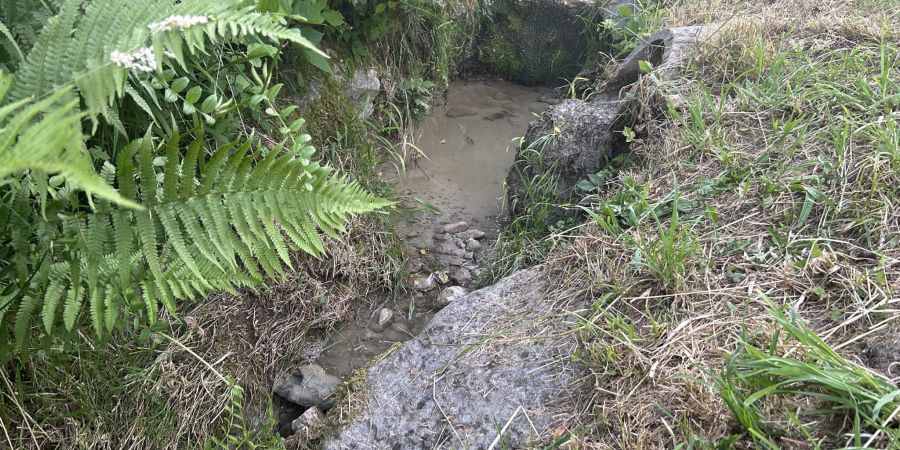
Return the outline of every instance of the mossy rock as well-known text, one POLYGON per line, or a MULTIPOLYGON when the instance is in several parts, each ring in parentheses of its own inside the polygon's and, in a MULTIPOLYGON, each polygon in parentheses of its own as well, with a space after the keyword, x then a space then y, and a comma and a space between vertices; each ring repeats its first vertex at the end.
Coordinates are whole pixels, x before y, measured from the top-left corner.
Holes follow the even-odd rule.
POLYGON ((328 138, 339 135, 343 130, 344 124, 353 120, 357 113, 349 101, 345 88, 340 82, 332 77, 326 77, 321 83, 316 83, 315 93, 310 93, 311 100, 304 103, 299 110, 299 115, 305 119, 304 132, 310 134, 314 145, 321 146, 328 138))
POLYGON ((492 13, 483 27, 479 41, 478 61, 481 71, 503 77, 526 85, 559 84, 565 79, 571 79, 578 73, 587 59, 589 51, 585 18, 591 17, 589 2, 553 0, 499 0, 494 3, 492 13))

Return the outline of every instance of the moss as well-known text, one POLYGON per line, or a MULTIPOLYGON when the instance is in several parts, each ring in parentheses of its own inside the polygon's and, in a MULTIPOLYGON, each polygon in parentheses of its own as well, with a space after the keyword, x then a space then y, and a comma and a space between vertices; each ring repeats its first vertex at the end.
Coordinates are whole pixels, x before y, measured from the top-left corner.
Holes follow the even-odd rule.
POLYGON ((524 2, 512 0, 502 0, 495 3, 490 20, 485 23, 481 35, 479 61, 484 71, 528 85, 547 84, 558 84, 564 79, 571 79, 578 73, 586 60, 589 52, 585 23, 581 18, 591 15, 555 0, 531 0, 524 2))
POLYGON ((350 104, 343 86, 335 79, 328 77, 320 84, 318 98, 298 108, 299 115, 305 119, 304 131, 312 137, 312 144, 320 148, 329 138, 337 135, 343 131, 343 126, 354 119, 356 113, 350 104))
POLYGON ((489 72, 503 76, 512 76, 513 74, 522 72, 523 68, 522 62, 518 55, 514 46, 507 38, 499 34, 495 34, 490 40, 482 44, 479 54, 479 63, 489 72))

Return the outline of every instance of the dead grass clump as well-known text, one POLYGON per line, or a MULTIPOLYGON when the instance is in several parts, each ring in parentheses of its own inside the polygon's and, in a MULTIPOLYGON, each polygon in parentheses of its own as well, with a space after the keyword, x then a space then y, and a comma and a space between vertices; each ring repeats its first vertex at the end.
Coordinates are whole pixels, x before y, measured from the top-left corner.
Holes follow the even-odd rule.
MULTIPOLYGON (((392 289, 397 262, 391 259, 389 248, 395 245, 390 234, 380 230, 381 224, 371 217, 353 219, 343 241, 328 241, 329 256, 321 261, 300 255, 294 257, 294 270, 282 281, 264 290, 217 294, 192 311, 184 312, 184 330, 174 336, 246 391, 243 412, 250 425, 264 424, 268 417, 273 385, 299 365, 315 358, 324 344, 324 332, 347 318, 374 293, 392 289)), ((205 364, 176 345, 170 345, 158 356, 156 366, 148 369, 156 374, 156 386, 146 385, 140 388, 141 395, 168 395, 167 403, 181 418, 171 440, 171 448, 179 448, 183 445, 201 445, 210 437, 221 433, 221 420, 226 413, 223 408, 229 403, 228 388, 205 364)))
MULTIPOLYGON (((743 2, 737 18, 718 26, 722 34, 700 45, 692 63, 673 79, 653 81, 649 76, 635 86, 635 95, 644 112, 635 126, 643 131, 631 147, 641 162, 609 185, 605 196, 592 207, 592 222, 551 258, 552 279, 565 280, 555 295, 592 298, 590 308, 580 311, 582 347, 576 356, 593 369, 592 388, 576 409, 587 413, 568 422, 569 443, 600 448, 706 448, 715 446, 805 448, 857 445, 883 449, 898 444, 898 397, 890 397, 898 384, 897 374, 869 369, 868 343, 880 343, 900 330, 897 291, 900 287, 900 131, 900 61, 900 48, 884 27, 861 26, 862 22, 898 24, 897 16, 883 10, 854 9, 843 2, 782 2, 743 2), (885 399, 880 409, 866 400, 881 395, 885 399), (797 318, 779 319, 781 310, 796 311, 797 318), (687 245, 698 247, 692 252, 672 251, 687 245), (829 23, 830 33, 815 34, 829 23)), ((731 2, 712 2, 712 10, 700 13, 699 2, 684 1, 669 20, 674 24, 722 23, 731 2)))

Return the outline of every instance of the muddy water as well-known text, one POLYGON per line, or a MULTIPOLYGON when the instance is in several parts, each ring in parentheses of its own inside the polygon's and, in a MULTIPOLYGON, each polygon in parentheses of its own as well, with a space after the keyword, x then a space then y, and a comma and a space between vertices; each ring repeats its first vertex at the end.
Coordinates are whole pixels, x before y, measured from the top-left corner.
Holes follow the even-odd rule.
MULTIPOLYGON (((418 198, 438 207, 440 212, 426 212, 398 225, 408 239, 411 248, 431 247, 433 228, 450 221, 465 221, 490 235, 496 234, 500 219, 504 180, 514 160, 517 142, 511 142, 525 133, 529 122, 547 106, 537 100, 544 91, 504 82, 456 82, 451 85, 444 105, 435 107, 432 115, 424 121, 417 134, 416 146, 427 155, 402 174, 385 174, 394 181, 399 196, 409 199, 418 198)), ((411 339, 428 324, 438 309, 431 307, 431 300, 438 292, 434 291, 427 295, 419 295, 400 301, 382 300, 377 306, 393 310, 393 320, 384 327, 372 327, 378 311, 360 311, 355 320, 335 332, 317 362, 330 373, 345 378, 396 343, 411 339)))
POLYGON ((416 145, 427 157, 409 165, 405 174, 394 174, 398 194, 427 201, 439 209, 440 213, 424 214, 402 225, 401 230, 425 229, 430 238, 431 225, 452 221, 467 221, 474 227, 493 235, 497 231, 503 195, 503 181, 513 163, 518 142, 512 140, 524 135, 528 125, 547 105, 538 100, 544 90, 498 81, 474 81, 451 83, 445 105, 435 107, 433 113, 420 127, 416 145))

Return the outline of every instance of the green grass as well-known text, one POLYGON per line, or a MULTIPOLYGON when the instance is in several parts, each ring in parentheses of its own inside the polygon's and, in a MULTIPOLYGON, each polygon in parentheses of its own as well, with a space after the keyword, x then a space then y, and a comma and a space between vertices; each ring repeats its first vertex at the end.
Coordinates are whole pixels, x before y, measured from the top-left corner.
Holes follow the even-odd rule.
MULTIPOLYGON (((650 131, 632 144, 639 163, 608 181, 606 190, 582 206, 594 223, 548 259, 559 261, 567 284, 576 279, 582 296, 599 299, 591 310, 579 311, 582 348, 576 356, 593 369, 596 388, 589 392, 592 418, 571 431, 574 441, 621 448, 837 448, 894 448, 900 441, 896 425, 900 395, 896 386, 882 375, 851 361, 865 359, 850 342, 865 342, 896 331, 896 313, 888 304, 896 295, 899 223, 895 209, 900 193, 900 54, 895 33, 874 19, 858 21, 846 11, 813 24, 771 15, 765 8, 750 8, 750 12, 718 29, 719 36, 698 45, 689 61, 670 79, 647 77, 630 95, 650 113, 634 126, 650 131), (782 312, 782 304, 800 305, 789 317, 782 312), (765 295, 773 300, 768 308, 756 299, 765 295)), ((781 1, 770 6, 774 14, 811 14, 803 5, 781 1)), ((685 0, 685 10, 701 5, 685 0)))
MULTIPOLYGON (((840 421, 845 418, 851 422, 852 438, 850 445, 856 448, 868 448, 882 435, 895 444, 900 442, 900 431, 892 422, 900 409, 900 389, 882 377, 838 354, 804 323, 794 310, 790 317, 768 300, 769 310, 778 327, 764 349, 754 345, 750 336, 742 338, 737 351, 728 357, 725 369, 713 378, 715 387, 734 414, 741 426, 757 446, 777 450, 779 438, 794 433, 808 440, 815 448, 823 448, 823 438, 814 438, 801 424, 812 416, 825 416, 840 421), (812 408, 790 402, 799 398, 814 400, 812 408), (774 408, 789 421, 772 419, 769 411, 774 408), (788 345, 791 351, 788 355, 778 349, 783 345, 788 345), (774 406, 764 404, 771 399, 777 399, 774 406), (780 342, 782 332, 786 334, 785 343, 780 342)), ((840 445, 834 441, 829 445, 840 445)))

